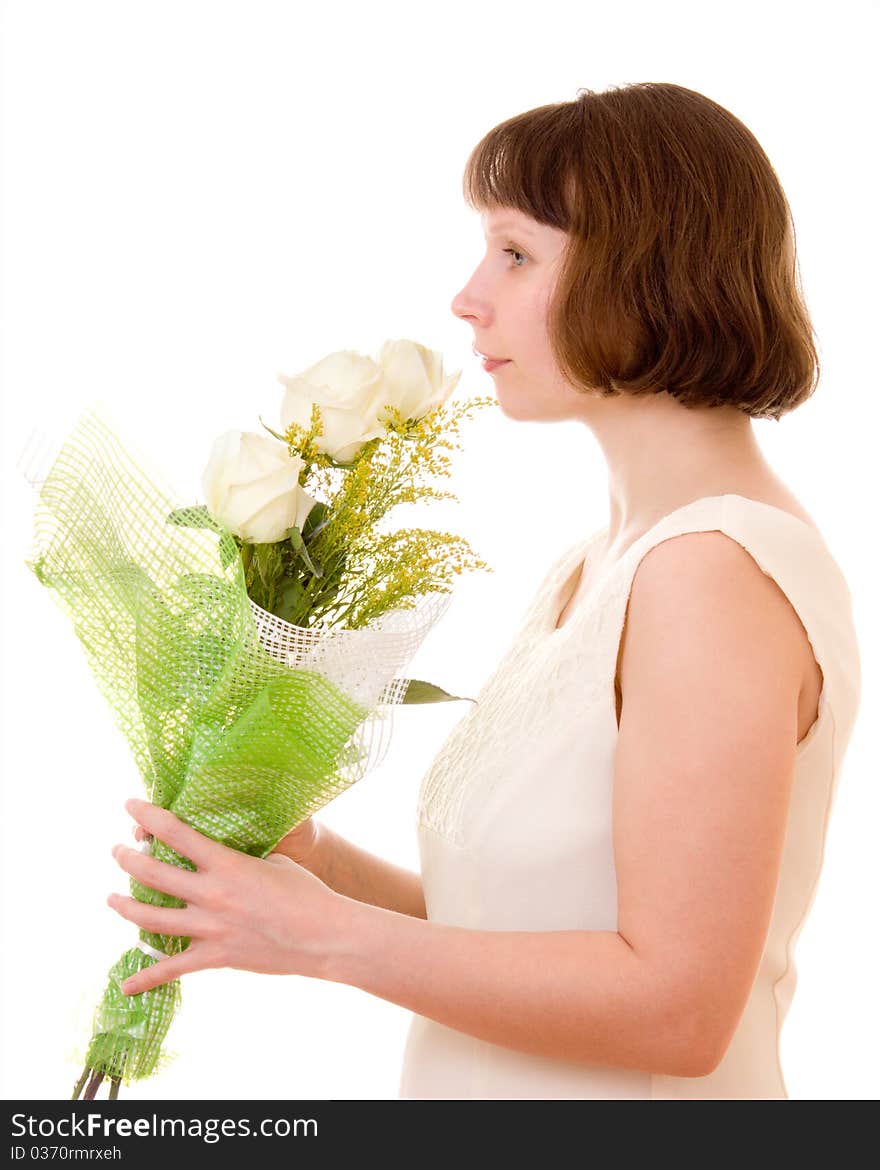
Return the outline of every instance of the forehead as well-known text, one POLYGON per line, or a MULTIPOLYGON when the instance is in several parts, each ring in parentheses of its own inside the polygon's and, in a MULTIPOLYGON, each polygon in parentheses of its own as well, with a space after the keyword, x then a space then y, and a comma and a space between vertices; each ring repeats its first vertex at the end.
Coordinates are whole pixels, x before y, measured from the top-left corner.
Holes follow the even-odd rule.
POLYGON ((486 213, 480 217, 484 232, 488 235, 512 230, 531 235, 536 235, 536 226, 530 218, 521 213, 506 210, 486 213))

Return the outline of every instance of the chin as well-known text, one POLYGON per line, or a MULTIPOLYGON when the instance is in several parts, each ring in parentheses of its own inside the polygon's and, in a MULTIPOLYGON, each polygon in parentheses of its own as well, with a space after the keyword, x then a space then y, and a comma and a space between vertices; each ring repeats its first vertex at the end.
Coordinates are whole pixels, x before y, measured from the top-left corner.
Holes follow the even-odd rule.
POLYGON ((535 418, 533 412, 529 410, 527 404, 511 402, 498 395, 498 403, 502 412, 508 417, 520 421, 531 421, 535 418))
POLYGON ((553 415, 541 409, 540 405, 527 401, 517 401, 503 395, 496 394, 497 401, 502 411, 507 417, 519 421, 529 421, 533 422, 550 421, 553 415))

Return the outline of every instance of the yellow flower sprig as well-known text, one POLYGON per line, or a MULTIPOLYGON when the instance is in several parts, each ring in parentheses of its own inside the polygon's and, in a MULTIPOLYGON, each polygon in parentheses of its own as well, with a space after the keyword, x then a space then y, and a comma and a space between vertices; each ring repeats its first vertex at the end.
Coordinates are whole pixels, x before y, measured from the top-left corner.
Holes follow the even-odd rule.
POLYGON ((418 595, 449 591, 455 575, 479 569, 494 571, 475 554, 465 538, 445 531, 409 527, 390 532, 379 530, 392 508, 429 499, 458 499, 456 495, 427 482, 431 477, 451 475, 452 461, 447 451, 462 450, 458 438, 462 420, 483 406, 498 406, 495 397, 480 396, 456 403, 447 401, 418 419, 405 419, 399 410, 389 405, 385 434, 366 442, 350 465, 343 465, 316 448, 314 440, 323 432, 319 406, 313 405, 310 428, 294 424, 282 436, 292 454, 304 460, 299 481, 304 490, 328 502, 320 525, 308 538, 309 553, 323 568, 320 577, 306 573, 297 612, 291 619, 298 625, 343 624, 348 628, 360 628, 391 608, 412 608, 418 595))

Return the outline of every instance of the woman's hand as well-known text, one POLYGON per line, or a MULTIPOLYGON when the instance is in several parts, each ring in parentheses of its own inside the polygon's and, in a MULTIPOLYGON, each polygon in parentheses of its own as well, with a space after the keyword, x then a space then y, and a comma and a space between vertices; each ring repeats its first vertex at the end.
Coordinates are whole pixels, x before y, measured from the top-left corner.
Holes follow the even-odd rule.
POLYGON ((320 832, 320 824, 310 816, 282 838, 275 847, 274 852, 282 854, 312 872, 316 872, 314 863, 320 832))
MULTIPOLYGON (((305 868, 317 876, 322 877, 316 864, 317 850, 321 825, 310 816, 294 828, 279 841, 272 852, 282 854, 305 868)), ((148 841, 152 839, 152 835, 148 833, 137 823, 132 830, 137 841, 148 841)), ((326 838, 321 835, 322 845, 326 838)))
POLYGON ((171 936, 190 936, 191 942, 184 952, 155 963, 121 984, 124 994, 137 994, 175 979, 185 973, 215 967, 227 967, 271 974, 297 974, 329 979, 328 961, 346 948, 352 903, 288 857, 275 852, 262 860, 231 849, 201 834, 167 810, 141 800, 130 800, 124 805, 146 835, 154 836, 197 865, 195 873, 117 844, 112 852, 121 868, 145 885, 179 898, 187 904, 182 908, 157 908, 119 894, 111 894, 106 901, 118 913, 148 931, 171 936))

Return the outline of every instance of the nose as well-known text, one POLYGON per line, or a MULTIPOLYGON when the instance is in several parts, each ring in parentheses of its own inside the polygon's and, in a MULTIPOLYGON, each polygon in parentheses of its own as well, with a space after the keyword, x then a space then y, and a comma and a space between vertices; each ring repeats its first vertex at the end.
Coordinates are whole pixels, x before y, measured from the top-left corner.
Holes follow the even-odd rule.
POLYGON ((452 314, 458 318, 465 318, 467 314, 464 308, 462 307, 461 294, 457 293, 451 302, 450 307, 452 314))
POLYGON ((454 316, 463 320, 467 320, 485 318, 488 308, 485 298, 477 296, 472 290, 473 277, 453 298, 450 304, 450 309, 454 316))
POLYGON ((461 318, 466 315, 464 296, 465 291, 464 289, 456 293, 450 304, 450 309, 454 316, 461 318))

